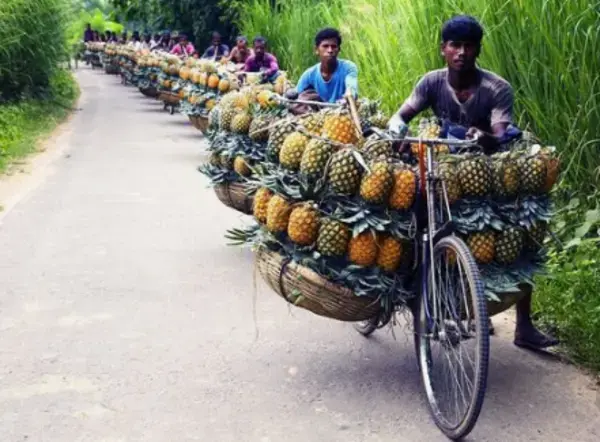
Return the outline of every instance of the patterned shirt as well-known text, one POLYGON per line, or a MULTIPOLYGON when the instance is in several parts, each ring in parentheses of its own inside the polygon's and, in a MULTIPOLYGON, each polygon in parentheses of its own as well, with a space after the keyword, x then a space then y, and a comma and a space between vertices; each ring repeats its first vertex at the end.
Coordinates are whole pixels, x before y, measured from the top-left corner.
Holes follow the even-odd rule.
POLYGON ((448 82, 448 68, 433 71, 425 75, 418 83, 410 96, 405 103, 418 113, 430 107, 437 117, 465 127, 476 127, 482 131, 491 132, 491 128, 498 123, 512 124, 513 114, 513 90, 509 83, 501 77, 491 72, 478 68, 478 81, 472 95, 463 103, 459 101, 454 90, 448 82))

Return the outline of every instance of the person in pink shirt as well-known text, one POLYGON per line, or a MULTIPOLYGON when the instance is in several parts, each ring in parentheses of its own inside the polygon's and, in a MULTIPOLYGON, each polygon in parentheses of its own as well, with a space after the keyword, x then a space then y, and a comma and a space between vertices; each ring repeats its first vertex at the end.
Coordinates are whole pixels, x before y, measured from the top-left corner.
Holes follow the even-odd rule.
POLYGON ((261 76, 261 82, 272 82, 280 75, 278 62, 276 58, 273 54, 266 52, 267 40, 263 37, 256 37, 253 42, 254 44, 253 50, 254 54, 247 58, 245 63, 244 72, 260 72, 261 76))
POLYGON ((191 42, 189 42, 186 34, 181 34, 178 41, 171 50, 170 53, 182 57, 188 57, 192 55, 195 51, 195 49, 191 42))

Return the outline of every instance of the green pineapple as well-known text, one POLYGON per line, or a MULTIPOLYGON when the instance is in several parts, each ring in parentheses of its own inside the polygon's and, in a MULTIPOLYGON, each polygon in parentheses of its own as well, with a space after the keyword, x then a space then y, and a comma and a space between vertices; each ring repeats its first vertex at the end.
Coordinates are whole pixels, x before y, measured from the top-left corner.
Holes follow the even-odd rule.
POLYGON ((342 256, 346 254, 351 235, 349 228, 342 222, 330 218, 326 218, 321 221, 317 239, 317 249, 323 256, 342 256))
POLYGON ((453 204, 461 198, 462 194, 456 164, 452 159, 440 161, 437 172, 437 175, 440 179, 436 186, 438 194, 442 194, 445 187, 448 203, 453 204))
POLYGON ((233 119, 240 110, 234 107, 229 108, 225 108, 221 110, 219 117, 219 126, 220 130, 225 131, 231 131, 231 124, 233 119))
POLYGON ((496 261, 501 264, 510 264, 517 260, 523 250, 524 242, 524 238, 523 231, 520 229, 515 227, 511 227, 497 234, 495 246, 496 250, 496 261))
POLYGON ((467 157, 460 161, 457 168, 458 174, 458 178, 463 195, 469 197, 483 197, 489 194, 491 190, 492 178, 492 171, 487 157, 479 155, 467 157))
POLYGON ((308 143, 302 157, 300 165, 300 173, 306 177, 311 179, 315 179, 319 178, 323 175, 326 165, 334 151, 333 146, 329 143, 316 139, 312 139, 308 143))
POLYGON ((514 197, 517 193, 519 189, 519 168, 517 162, 505 155, 493 156, 492 163, 492 170, 493 192, 496 197, 503 198, 507 198, 514 197))
POLYGON ((254 141, 261 142, 268 141, 269 137, 268 127, 271 123, 271 120, 265 116, 260 116, 253 119, 250 125, 249 130, 249 134, 250 138, 254 141))
POLYGON ((547 234, 548 228, 547 222, 539 221, 529 228, 526 233, 526 238, 525 247, 526 251, 531 252, 537 253, 543 246, 547 234))
POLYGON ((336 194, 343 195, 351 195, 356 192, 360 184, 361 177, 360 166, 353 153, 350 149, 343 149, 333 154, 328 173, 328 180, 332 189, 336 194))
POLYGON ((369 138, 362 149, 362 152, 366 159, 371 160, 377 159, 382 156, 386 158, 390 158, 393 154, 392 145, 391 141, 369 138))
POLYGON ((547 172, 547 164, 541 156, 537 155, 526 155, 519 160, 518 164, 520 175, 520 187, 523 194, 535 194, 540 193, 543 189, 545 184, 547 172))

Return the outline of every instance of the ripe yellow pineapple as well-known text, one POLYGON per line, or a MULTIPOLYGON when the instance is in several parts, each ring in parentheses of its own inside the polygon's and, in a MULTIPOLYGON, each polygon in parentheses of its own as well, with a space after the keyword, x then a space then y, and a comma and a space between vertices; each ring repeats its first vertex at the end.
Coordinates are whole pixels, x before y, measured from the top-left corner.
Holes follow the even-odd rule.
POLYGON ((349 228, 342 222, 329 218, 325 218, 321 222, 317 239, 317 251, 324 256, 340 257, 346 254, 347 249, 351 234, 349 228))
POLYGON ((221 130, 226 131, 231 130, 231 124, 234 118, 240 111, 238 108, 232 107, 227 108, 222 108, 219 115, 219 126, 221 130))
POLYGON ((293 124, 289 123, 281 123, 276 126, 272 127, 269 131, 269 136, 267 150, 267 157, 277 161, 279 160, 279 154, 282 146, 284 142, 288 135, 294 132, 294 128, 293 124))
POLYGON ((525 194, 537 194, 543 190, 546 183, 547 175, 547 163, 541 155, 526 155, 518 160, 518 165, 521 179, 520 186, 521 191, 525 194))
POLYGON ((255 217, 258 221, 262 223, 266 223, 267 219, 267 214, 268 206, 269 202, 273 195, 273 193, 267 188, 262 187, 258 189, 254 197, 253 208, 253 213, 255 217))
POLYGON ((286 232, 290 214, 290 205, 281 195, 273 195, 270 200, 267 207, 267 229, 274 233, 286 232))
POLYGON ((288 225, 288 235, 293 242, 300 245, 312 245, 317 239, 319 227, 319 219, 318 212, 308 204, 305 204, 294 208, 291 212, 288 225))
POLYGON ((413 205, 416 193, 416 176, 414 172, 406 167, 397 167, 393 172, 393 184, 389 199, 389 205, 392 209, 399 210, 407 210, 413 205))
POLYGON ((519 169, 517 163, 510 157, 502 154, 493 157, 492 161, 493 183, 493 192, 496 197, 507 198, 515 196, 519 189, 519 169))
POLYGON ((379 244, 379 248, 376 265, 387 272, 393 272, 397 270, 401 262, 403 251, 402 242, 398 239, 388 235, 380 236, 379 244))
POLYGON ((393 185, 393 177, 390 165, 385 160, 372 163, 370 167, 370 173, 367 173, 363 176, 360 187, 360 196, 366 201, 370 203, 377 204, 383 203, 387 198, 393 185))
POLYGON ((231 131, 235 133, 242 134, 247 134, 252 120, 252 117, 246 112, 239 112, 232 118, 231 125, 231 131))
POLYGON ((353 144, 357 143, 358 139, 355 126, 350 116, 345 114, 335 114, 325 116, 321 135, 330 140, 345 144, 353 144))
POLYGON ((471 234, 467 239, 467 243, 476 261, 482 264, 489 264, 494 260, 495 254, 496 239, 494 231, 488 230, 487 231, 479 232, 471 234))
POLYGON ((233 167, 236 172, 240 175, 245 177, 250 175, 251 173, 251 169, 250 169, 246 160, 243 156, 236 156, 234 160, 234 164, 233 167))
POLYGON ((560 159, 551 152, 547 150, 543 150, 540 154, 541 158, 545 161, 547 173, 546 174, 545 182, 543 186, 543 193, 549 193, 557 181, 560 171, 560 159))
POLYGON ((370 231, 366 231, 352 238, 348 245, 348 259, 355 264, 366 267, 374 265, 376 262, 378 251, 377 235, 370 231))
POLYGON ((308 142, 308 137, 299 132, 293 132, 285 138, 280 150, 279 157, 280 164, 284 167, 291 170, 297 170, 300 166, 301 159, 308 142))

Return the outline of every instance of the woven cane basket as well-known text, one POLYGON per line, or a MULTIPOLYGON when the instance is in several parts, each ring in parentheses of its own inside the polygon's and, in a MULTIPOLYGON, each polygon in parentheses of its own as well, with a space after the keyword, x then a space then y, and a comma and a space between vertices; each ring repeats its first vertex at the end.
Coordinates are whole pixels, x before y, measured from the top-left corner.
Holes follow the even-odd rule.
POLYGON ((209 121, 207 117, 199 115, 198 116, 194 116, 190 115, 189 118, 190 121, 195 128, 199 130, 204 134, 207 132, 209 121))
POLYGON ((215 185, 214 188, 216 194, 220 201, 227 206, 246 214, 252 214, 254 196, 246 194, 246 187, 243 183, 231 182, 232 183, 227 183, 215 185))
POLYGON ((161 91, 159 94, 159 100, 160 100, 167 104, 171 105, 175 105, 179 103, 180 102, 180 98, 178 94, 171 92, 167 92, 161 91))
POLYGON ((283 257, 278 253, 262 248, 257 254, 257 266, 261 275, 270 287, 278 294, 290 303, 310 311, 318 315, 342 321, 360 321, 373 318, 379 313, 380 303, 378 299, 369 297, 361 297, 354 295, 351 290, 342 286, 332 283, 315 272, 283 257))

